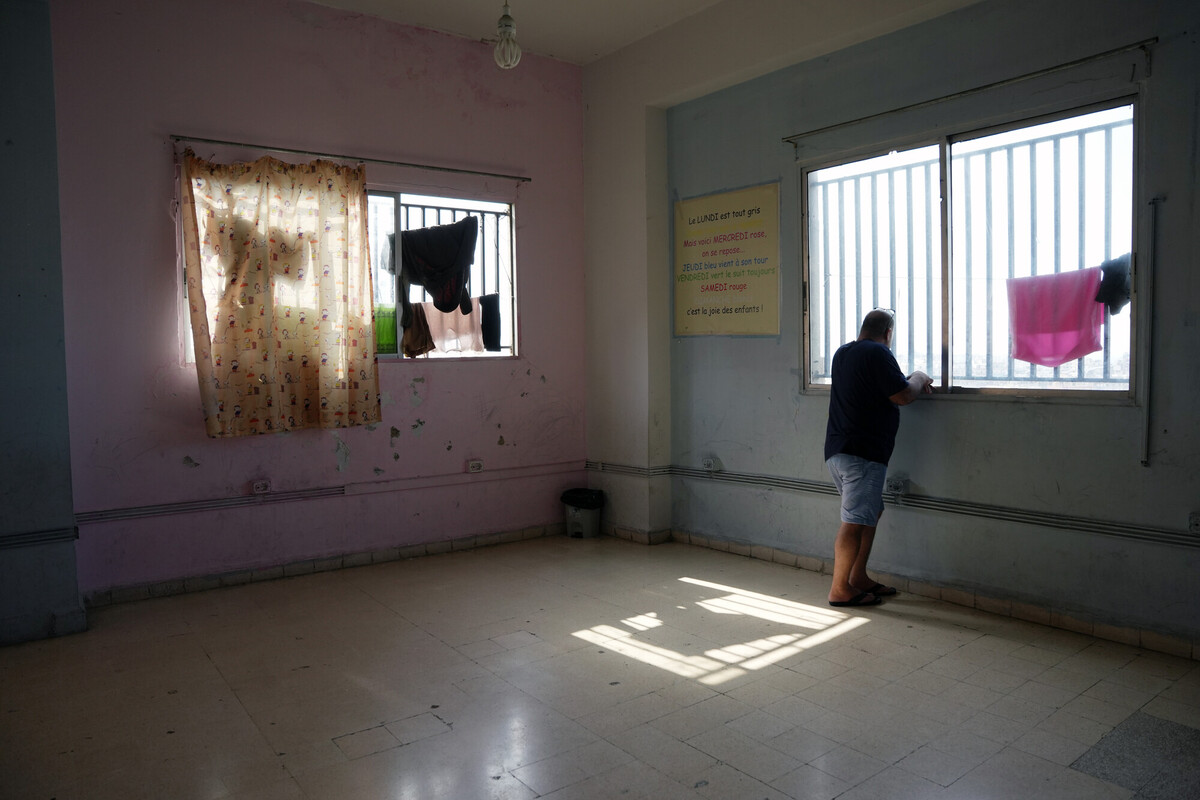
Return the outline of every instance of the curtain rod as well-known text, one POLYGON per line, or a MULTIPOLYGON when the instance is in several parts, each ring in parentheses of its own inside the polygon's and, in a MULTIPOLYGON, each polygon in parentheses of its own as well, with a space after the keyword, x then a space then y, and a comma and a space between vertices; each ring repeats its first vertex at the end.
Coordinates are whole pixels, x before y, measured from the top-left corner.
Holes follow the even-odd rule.
POLYGON ((520 182, 531 182, 529 177, 449 167, 379 159, 342 154, 334 154, 256 144, 170 134, 170 139, 177 142, 199 143, 241 147, 273 152, 285 153, 315 157, 357 161, 361 162, 426 170, 512 180, 520 182))
POLYGON ((915 110, 951 100, 998 88, 1051 74, 1102 59, 1139 49, 1145 50, 1158 42, 1157 36, 1139 42, 1062 64, 944 96, 873 114, 843 122, 784 137, 783 141, 799 147, 799 140, 813 135, 827 132, 898 113, 915 110))

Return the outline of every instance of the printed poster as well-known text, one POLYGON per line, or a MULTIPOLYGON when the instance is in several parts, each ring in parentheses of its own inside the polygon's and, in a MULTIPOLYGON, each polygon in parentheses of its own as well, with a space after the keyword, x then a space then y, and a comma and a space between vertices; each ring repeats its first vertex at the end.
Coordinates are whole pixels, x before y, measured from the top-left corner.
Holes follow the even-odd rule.
POLYGON ((681 201, 675 203, 674 248, 674 283, 675 335, 778 335, 780 282, 779 258, 779 184, 766 185, 681 201))

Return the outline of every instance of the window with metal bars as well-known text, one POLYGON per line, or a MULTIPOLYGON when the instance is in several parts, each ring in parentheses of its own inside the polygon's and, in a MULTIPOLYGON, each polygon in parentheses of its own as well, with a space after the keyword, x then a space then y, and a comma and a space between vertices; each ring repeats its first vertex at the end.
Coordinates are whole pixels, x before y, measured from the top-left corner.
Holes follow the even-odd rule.
POLYGON ((884 307, 897 311, 893 348, 903 371, 926 371, 943 391, 952 389, 1048 393, 1064 391, 1128 392, 1131 384, 1131 305, 1113 314, 1105 304, 1093 333, 1100 348, 1052 368, 1027 361, 1013 347, 1010 280, 1053 275, 1099 266, 1133 251, 1134 105, 1124 104, 985 133, 947 137, 936 144, 806 171, 805 344, 809 384, 828 384, 833 353, 842 343, 857 338, 860 321, 871 308, 884 307))
POLYGON ((368 228, 374 280, 377 352, 380 356, 397 355, 402 351, 404 332, 398 325, 397 277, 390 269, 392 243, 388 238, 405 231, 452 224, 468 216, 478 217, 478 232, 468 285, 469 293, 474 300, 472 315, 481 316, 495 313, 495 341, 484 347, 480 335, 471 335, 471 328, 479 321, 466 318, 457 310, 444 315, 443 325, 431 317, 440 313, 428 305, 431 298, 421 285, 410 285, 408 300, 413 304, 424 303, 431 327, 439 331, 450 325, 456 333, 448 338, 434 336, 437 348, 422 355, 429 358, 507 356, 516 355, 515 324, 513 206, 505 203, 371 190, 368 194, 368 228), (489 311, 482 311, 483 298, 488 298, 489 311))

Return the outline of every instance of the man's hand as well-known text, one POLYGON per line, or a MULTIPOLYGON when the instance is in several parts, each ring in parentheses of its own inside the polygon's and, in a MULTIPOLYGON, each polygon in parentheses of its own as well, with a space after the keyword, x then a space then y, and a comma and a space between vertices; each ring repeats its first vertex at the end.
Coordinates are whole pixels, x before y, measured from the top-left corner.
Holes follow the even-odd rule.
POLYGON ((916 371, 908 377, 908 386, 888 399, 897 405, 906 405, 910 403, 922 394, 932 394, 932 379, 922 371, 916 371))

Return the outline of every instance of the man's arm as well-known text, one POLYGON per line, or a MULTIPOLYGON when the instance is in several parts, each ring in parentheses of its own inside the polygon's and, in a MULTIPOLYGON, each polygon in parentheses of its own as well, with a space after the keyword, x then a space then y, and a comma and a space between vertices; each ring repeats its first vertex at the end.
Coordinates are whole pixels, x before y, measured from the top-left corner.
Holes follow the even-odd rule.
POLYGON ((891 402, 899 406, 907 405, 915 400, 922 394, 932 394, 932 379, 922 371, 916 371, 908 377, 908 384, 904 389, 894 394, 889 398, 891 402))

